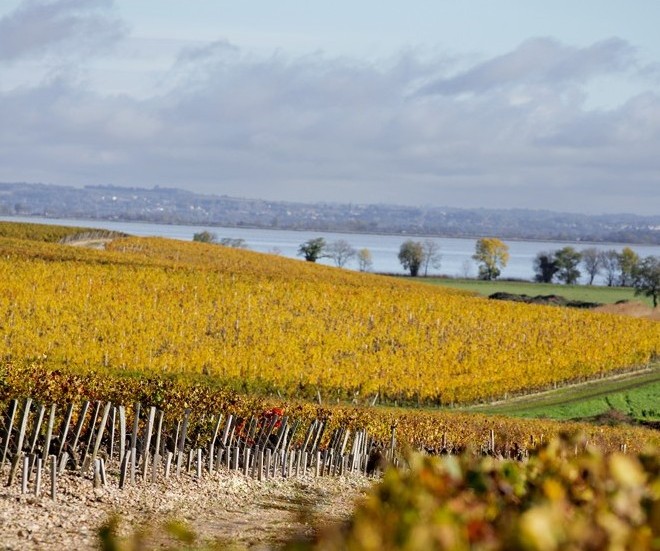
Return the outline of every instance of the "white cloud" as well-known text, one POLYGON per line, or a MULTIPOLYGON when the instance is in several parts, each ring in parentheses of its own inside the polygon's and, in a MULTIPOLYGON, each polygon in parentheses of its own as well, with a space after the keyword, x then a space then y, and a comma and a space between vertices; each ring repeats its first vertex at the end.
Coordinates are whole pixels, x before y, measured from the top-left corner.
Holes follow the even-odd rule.
POLYGON ((547 39, 534 39, 503 56, 477 63, 453 77, 451 60, 410 51, 376 64, 349 58, 331 58, 319 53, 293 58, 280 53, 258 58, 222 41, 182 52, 157 95, 140 100, 124 95, 107 96, 84 89, 74 81, 61 78, 42 83, 38 88, 0 93, 0 164, 0 181, 37 180, 67 184, 168 185, 204 192, 289 200, 320 200, 501 207, 538 207, 596 212, 618 210, 657 211, 660 190, 660 99, 652 92, 638 94, 614 109, 589 110, 585 105, 584 83, 602 74, 626 73, 637 66, 633 47, 616 38, 584 48, 575 48, 547 39), (422 94, 415 92, 423 82, 429 83, 422 94))
POLYGON ((491 90, 523 85, 546 84, 556 87, 568 83, 582 83, 594 76, 605 73, 626 71, 635 64, 634 49, 623 39, 613 38, 598 42, 588 47, 578 48, 564 45, 549 37, 529 39, 513 51, 482 62, 469 69, 451 77, 443 77, 427 84, 420 92, 426 94, 442 94, 451 95, 465 93, 483 93, 491 90))
POLYGON ((79 56, 104 48, 120 39, 126 31, 123 23, 113 15, 113 0, 25 0, 16 10, 0 18, 0 61, 13 61, 28 57, 54 55, 79 56))

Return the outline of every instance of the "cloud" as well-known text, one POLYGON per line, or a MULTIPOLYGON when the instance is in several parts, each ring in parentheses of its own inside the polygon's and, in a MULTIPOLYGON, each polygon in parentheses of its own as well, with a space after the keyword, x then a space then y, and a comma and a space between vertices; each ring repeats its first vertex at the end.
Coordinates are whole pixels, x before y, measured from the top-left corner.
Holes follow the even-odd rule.
POLYGON ((64 78, 48 80, 31 90, 17 89, 0 94, 0 181, 42 181, 76 185, 103 183, 131 186, 170 185, 201 192, 289 200, 310 200, 505 207, 537 207, 594 212, 629 210, 639 212, 656 211, 660 200, 660 97, 652 91, 638 93, 613 109, 588 110, 580 83, 595 75, 636 65, 631 48, 615 39, 580 49, 541 39, 529 41, 508 54, 477 64, 461 74, 470 76, 471 88, 455 86, 451 89, 481 91, 468 96, 445 93, 415 94, 420 82, 450 82, 451 60, 410 51, 376 63, 347 58, 331 58, 319 53, 294 58, 277 52, 269 56, 255 56, 222 42, 182 53, 172 71, 172 77, 157 95, 140 100, 124 95, 105 96, 64 78))
POLYGON ((421 89, 421 94, 433 94, 454 95, 464 93, 482 93, 507 87, 521 85, 548 84, 555 86, 567 83, 581 83, 597 75, 628 70, 634 63, 634 48, 624 40, 613 38, 598 42, 588 47, 580 48, 564 45, 553 39, 545 37, 527 40, 513 51, 485 61, 467 70, 450 77, 445 77, 432 81, 421 89))
POLYGON ((105 48, 114 43, 125 34, 126 30, 122 22, 113 15, 113 0, 25 0, 15 11, 0 18, 0 61, 10 61, 53 54, 79 55, 105 48))

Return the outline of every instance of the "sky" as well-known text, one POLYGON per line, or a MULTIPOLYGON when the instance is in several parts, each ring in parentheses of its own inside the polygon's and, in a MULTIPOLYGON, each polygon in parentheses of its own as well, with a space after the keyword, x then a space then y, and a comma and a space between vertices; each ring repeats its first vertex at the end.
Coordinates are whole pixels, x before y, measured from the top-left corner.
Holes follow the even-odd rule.
POLYGON ((656 0, 616 1, 465 0, 349 1, 177 0, 0 0, 0 182, 35 182, 77 186, 101 184, 134 187, 174 187, 206 194, 305 202, 382 203, 429 206, 548 209, 570 212, 660 214, 660 2, 656 0))

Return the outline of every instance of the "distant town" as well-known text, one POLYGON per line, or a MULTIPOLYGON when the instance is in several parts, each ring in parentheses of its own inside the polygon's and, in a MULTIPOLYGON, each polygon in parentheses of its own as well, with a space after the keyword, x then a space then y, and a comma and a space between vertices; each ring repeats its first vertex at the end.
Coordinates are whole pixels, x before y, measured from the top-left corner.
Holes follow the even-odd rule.
POLYGON ((452 237, 477 237, 490 235, 511 239, 648 244, 660 245, 660 215, 644 216, 629 214, 592 215, 521 209, 468 209, 422 206, 399 206, 386 204, 316 203, 312 204, 231 197, 223 195, 205 195, 172 188, 131 188, 103 185, 90 185, 81 188, 48 184, 18 183, 0 183, 0 215, 93 220, 137 221, 154 223, 259 228, 452 237))

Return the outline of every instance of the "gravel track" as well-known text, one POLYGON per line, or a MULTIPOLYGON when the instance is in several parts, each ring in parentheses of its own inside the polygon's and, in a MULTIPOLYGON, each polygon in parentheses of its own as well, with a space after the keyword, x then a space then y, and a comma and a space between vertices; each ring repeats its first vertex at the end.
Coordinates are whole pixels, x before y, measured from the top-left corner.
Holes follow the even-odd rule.
MULTIPOLYGON (((94 489, 91 479, 68 473, 58 478, 58 500, 54 501, 47 496, 21 495, 20 480, 8 488, 4 484, 9 475, 7 465, 0 474, 3 485, 0 489, 0 550, 54 549, 98 549, 97 533, 99 526, 115 513, 120 516, 119 532, 124 536, 144 524, 155 526, 169 519, 183 521, 205 542, 232 542, 249 549, 271 549, 279 543, 295 536, 311 536, 316 525, 342 521, 349 516, 355 502, 375 480, 360 476, 276 479, 259 481, 232 473, 216 473, 199 480, 187 474, 154 483, 138 483, 120 491, 112 475, 107 487, 94 489)), ((156 529, 153 536, 158 542, 160 532, 156 529)))

